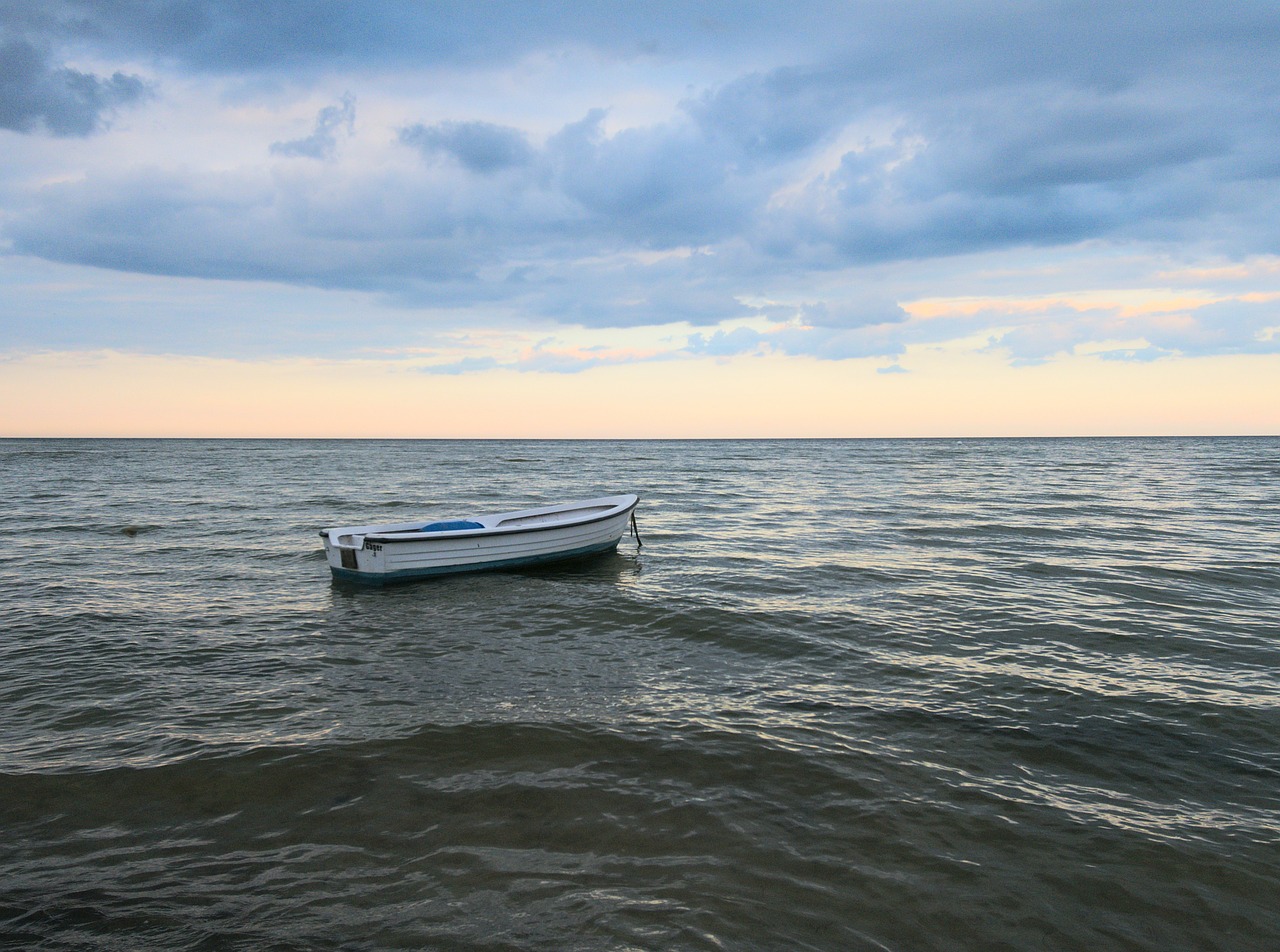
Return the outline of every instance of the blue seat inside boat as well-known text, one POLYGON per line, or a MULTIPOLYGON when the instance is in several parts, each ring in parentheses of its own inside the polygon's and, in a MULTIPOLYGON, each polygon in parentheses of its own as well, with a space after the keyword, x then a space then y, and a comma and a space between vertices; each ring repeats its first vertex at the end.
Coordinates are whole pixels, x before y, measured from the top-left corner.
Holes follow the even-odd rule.
POLYGON ((420 531, 427 532, 448 531, 485 528, 482 523, 466 520, 455 520, 453 521, 445 521, 435 522, 424 526, 420 531))

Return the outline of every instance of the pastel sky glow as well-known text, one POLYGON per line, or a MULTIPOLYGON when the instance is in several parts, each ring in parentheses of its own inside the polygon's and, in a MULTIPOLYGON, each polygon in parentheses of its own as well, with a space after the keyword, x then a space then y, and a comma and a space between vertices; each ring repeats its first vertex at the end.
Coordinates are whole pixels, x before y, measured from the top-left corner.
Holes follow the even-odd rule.
POLYGON ((416 2, 412 0, 0 0, 0 435, 635 437, 1280 433, 1280 5, 1266 2, 799 2, 416 2))

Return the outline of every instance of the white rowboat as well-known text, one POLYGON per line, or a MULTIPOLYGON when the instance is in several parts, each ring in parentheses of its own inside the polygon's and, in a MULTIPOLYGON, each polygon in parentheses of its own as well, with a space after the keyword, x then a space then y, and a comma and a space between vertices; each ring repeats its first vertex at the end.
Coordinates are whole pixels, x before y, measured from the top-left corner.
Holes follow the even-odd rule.
POLYGON ((634 493, 568 502, 518 511, 443 520, 388 525, 339 527, 320 530, 329 567, 336 579, 376 584, 410 580, 435 575, 516 567, 590 555, 615 549, 633 517, 638 498, 634 493))

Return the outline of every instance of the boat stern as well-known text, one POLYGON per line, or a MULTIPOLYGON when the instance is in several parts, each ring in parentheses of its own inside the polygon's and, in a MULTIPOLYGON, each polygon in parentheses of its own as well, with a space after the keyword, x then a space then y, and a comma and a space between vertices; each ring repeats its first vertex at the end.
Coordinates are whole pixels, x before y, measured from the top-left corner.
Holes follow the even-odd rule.
POLYGON ((386 572, 381 544, 367 541, 362 534, 345 533, 340 530, 321 530, 326 559, 335 578, 365 580, 371 577, 376 578, 386 572))

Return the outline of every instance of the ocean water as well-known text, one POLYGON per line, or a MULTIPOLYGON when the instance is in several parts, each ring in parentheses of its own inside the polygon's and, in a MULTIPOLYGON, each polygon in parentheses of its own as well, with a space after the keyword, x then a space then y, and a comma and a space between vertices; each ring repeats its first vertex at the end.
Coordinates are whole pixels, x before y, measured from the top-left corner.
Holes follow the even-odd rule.
POLYGON ((0 609, 0 947, 32 949, 939 950, 1276 950, 1280 935, 1280 439, 581 442, 0 440, 0 609), (332 583, 319 546, 321 526, 451 516, 627 490, 639 493, 640 545, 625 536, 617 553, 567 565, 368 589, 332 583))

